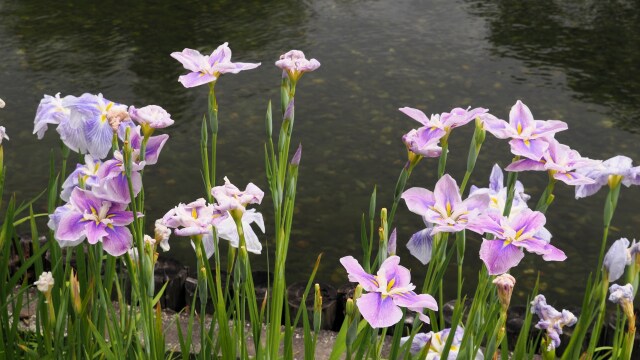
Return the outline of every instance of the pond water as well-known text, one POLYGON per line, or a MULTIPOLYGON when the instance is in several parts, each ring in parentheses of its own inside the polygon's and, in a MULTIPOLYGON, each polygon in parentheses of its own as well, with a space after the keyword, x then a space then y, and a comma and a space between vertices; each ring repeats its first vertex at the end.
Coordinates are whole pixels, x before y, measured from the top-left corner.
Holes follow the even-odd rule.
MULTIPOLYGON (((323 63, 319 71, 305 76, 297 90, 294 142, 304 144, 297 203, 288 267, 288 281, 305 280, 318 253, 324 253, 318 278, 339 285, 347 279, 337 259, 347 254, 360 255, 359 224, 374 185, 378 187, 378 205, 390 206, 396 178, 407 157, 400 137, 417 124, 396 110, 404 105, 419 108, 428 113, 444 112, 458 106, 484 106, 503 119, 517 99, 524 100, 538 119, 561 119, 571 127, 556 138, 591 158, 607 158, 621 153, 640 161, 640 10, 637 2, 527 1, 498 1, 400 0, 396 1, 330 0, 316 2, 280 1, 218 1, 205 4, 189 1, 125 5, 121 2, 84 3, 40 1, 0 2, 0 96, 8 105, 0 114, 0 124, 6 126, 11 140, 5 144, 5 161, 9 170, 5 188, 25 201, 46 187, 50 149, 59 147, 56 131, 51 129, 41 142, 31 132, 36 107, 43 94, 98 92, 115 101, 134 105, 161 104, 176 121, 158 164, 145 170, 147 216, 153 221, 179 202, 188 202, 203 195, 198 147, 200 124, 206 105, 206 88, 184 89, 176 78, 185 71, 169 54, 187 47, 208 51, 228 40, 236 61, 263 62, 259 69, 222 77, 216 86, 220 108, 220 125, 218 173, 241 187, 251 181, 266 190, 264 170, 264 114, 269 98, 277 103, 280 72, 273 64, 279 55, 294 47, 323 63)), ((576 202, 572 189, 560 183, 556 188, 556 200, 548 212, 548 227, 554 236, 552 242, 570 256, 565 263, 544 263, 538 256, 528 255, 514 272, 518 279, 517 296, 524 296, 540 270, 543 292, 562 305, 579 299, 589 271, 594 269, 601 236, 602 208, 606 191, 576 202)), ((633 237, 640 231, 639 190, 624 188, 610 238, 633 237)), ((426 268, 410 257, 404 245, 412 233, 422 228, 421 219, 401 205, 397 214, 399 253, 419 284, 426 268)), ((507 165, 510 159, 508 144, 489 137, 470 183, 485 187, 492 164, 507 165)), ((448 172, 462 179, 472 127, 456 130, 451 139, 448 172)), ((472 291, 481 263, 477 256, 480 238, 470 235, 465 268, 466 286, 472 291)), ((407 185, 433 187, 437 163, 428 159, 420 164, 407 185)), ((528 173, 519 176, 535 202, 546 184, 546 174, 528 173)), ((187 264, 196 260, 186 239, 172 238, 170 256, 187 264)), ((261 205, 269 230, 273 224, 270 198, 261 205)), ((267 268, 267 255, 254 256, 254 269, 267 268)), ((267 243, 266 251, 273 252, 272 231, 260 239, 267 243)), ((444 293, 455 291, 453 283, 444 293)))

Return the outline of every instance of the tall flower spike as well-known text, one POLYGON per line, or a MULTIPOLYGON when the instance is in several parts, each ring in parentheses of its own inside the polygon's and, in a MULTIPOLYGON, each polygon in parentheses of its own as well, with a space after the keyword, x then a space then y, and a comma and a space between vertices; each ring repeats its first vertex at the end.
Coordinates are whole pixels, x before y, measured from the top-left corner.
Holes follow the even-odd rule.
POLYGON ((199 51, 187 48, 180 52, 172 52, 171 56, 180 62, 186 69, 192 72, 179 77, 179 81, 184 87, 189 88, 216 81, 221 74, 230 73, 236 74, 241 71, 253 69, 258 67, 261 63, 245 63, 239 62, 235 63, 231 62, 231 56, 232 54, 227 41, 212 52, 211 55, 202 55, 199 51))
POLYGON ((307 60, 304 53, 299 50, 290 50, 290 51, 280 56, 279 60, 275 62, 276 66, 286 72, 291 82, 297 82, 302 75, 307 72, 311 72, 316 70, 320 67, 320 63, 315 59, 311 59, 307 60))
POLYGON ((350 282, 358 282, 368 293, 358 298, 356 304, 364 319, 374 328, 390 327, 400 321, 402 317, 401 306, 417 312, 423 322, 429 323, 429 318, 421 312, 426 308, 434 311, 438 309, 437 303, 431 295, 425 294, 417 294, 413 291, 415 287, 410 281, 410 271, 406 268, 399 265, 400 258, 396 256, 390 256, 382 263, 376 275, 367 274, 356 259, 351 256, 340 258, 341 263, 347 271, 350 282))

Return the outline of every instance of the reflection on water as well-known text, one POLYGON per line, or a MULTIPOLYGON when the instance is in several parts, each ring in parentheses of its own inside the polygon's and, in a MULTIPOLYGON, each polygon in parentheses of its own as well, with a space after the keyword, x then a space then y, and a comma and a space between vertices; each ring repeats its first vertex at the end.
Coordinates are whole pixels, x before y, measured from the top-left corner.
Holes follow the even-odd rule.
MULTIPOLYGON (((603 158, 622 153, 640 160, 637 138, 631 131, 638 128, 638 20, 632 4, 579 6, 572 2, 498 2, 433 0, 365 1, 336 0, 320 2, 285 1, 217 2, 204 5, 191 1, 127 5, 117 2, 76 4, 39 1, 0 3, 0 96, 8 102, 0 117, 11 138, 4 151, 9 170, 7 188, 23 200, 35 195, 46 184, 49 147, 58 147, 54 130, 39 143, 31 132, 34 113, 42 94, 99 92, 116 101, 133 105, 160 104, 177 120, 158 164, 144 171, 148 219, 155 219, 179 202, 188 202, 204 194, 199 172, 199 124, 206 107, 206 88, 184 89, 176 80, 185 70, 168 53, 190 47, 208 51, 227 40, 234 52, 234 60, 264 63, 259 69, 222 77, 216 87, 220 108, 220 133, 218 173, 241 187, 251 181, 266 190, 263 159, 264 115, 268 99, 278 100, 279 71, 272 63, 289 48, 299 48, 322 63, 320 70, 303 78, 297 92, 294 142, 304 143, 289 267, 290 281, 305 279, 318 252, 325 253, 318 278, 338 283, 346 280, 337 260, 347 254, 358 255, 360 213, 367 208, 370 191, 377 185, 379 204, 390 206, 395 179, 407 156, 400 139, 415 124, 396 110, 403 106, 417 107, 428 113, 446 111, 456 106, 488 106, 496 116, 505 117, 516 99, 522 99, 540 119, 563 119, 571 128, 557 137, 590 158, 603 158)), ((527 256, 517 272, 519 284, 531 285, 540 269, 545 292, 563 296, 561 302, 577 298, 599 248, 601 210, 604 194, 576 202, 569 187, 558 185, 556 201, 549 210, 548 227, 554 235, 554 244, 568 253, 568 262, 548 265, 535 256, 527 256)), ((504 166, 510 161, 507 143, 488 138, 471 183, 484 186, 494 161, 504 166)), ((612 237, 633 237, 640 219, 633 206, 640 192, 624 188, 612 237)), ((397 214, 399 253, 418 278, 426 269, 410 257, 403 245, 423 224, 401 204, 397 214)), ((448 172, 461 179, 472 129, 461 128, 452 134, 448 172)), ((407 185, 431 187, 435 179, 435 161, 422 161, 407 185)), ((481 239, 470 235, 466 265, 467 285, 472 288, 480 262, 476 254, 481 239)), ((523 174, 520 178, 535 201, 546 184, 545 174, 523 174)), ((170 255, 186 263, 195 261, 187 240, 173 237, 170 255)), ((268 229, 265 250, 273 252, 270 199, 261 206, 268 229)), ((256 268, 266 268, 267 256, 255 257, 256 268)))

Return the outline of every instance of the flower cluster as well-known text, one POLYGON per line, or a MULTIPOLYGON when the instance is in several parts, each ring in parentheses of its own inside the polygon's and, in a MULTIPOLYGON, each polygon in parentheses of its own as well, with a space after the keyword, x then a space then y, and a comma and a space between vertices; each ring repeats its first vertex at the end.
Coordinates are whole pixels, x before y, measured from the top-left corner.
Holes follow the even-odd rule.
POLYGON ((50 216, 49 227, 55 231, 55 237, 62 246, 74 246, 87 239, 90 244, 101 242, 105 251, 114 256, 123 255, 132 245, 132 234, 127 227, 134 219, 133 213, 126 208, 131 201, 131 193, 136 197, 141 190, 142 182, 140 172, 145 166, 155 164, 163 147, 169 136, 165 134, 157 136, 140 133, 142 126, 135 126, 131 118, 150 128, 159 128, 173 123, 168 113, 158 106, 150 106, 137 110, 132 106, 129 113, 126 106, 104 99, 102 95, 84 94, 80 97, 68 96, 62 98, 57 93, 56 96, 45 96, 40 103, 35 120, 34 133, 42 138, 49 124, 56 124, 62 141, 71 149, 80 153, 85 153, 85 164, 78 164, 62 185, 61 198, 68 203, 60 206, 50 216), (103 161, 117 140, 128 140, 127 145, 113 152, 113 158, 103 161), (126 175, 124 152, 130 152, 131 164, 130 179, 126 175), (142 110, 152 108, 150 116, 142 110))
POLYGON ((207 258, 213 256, 215 247, 213 231, 215 227, 218 237, 228 240, 232 246, 238 248, 240 243, 240 239, 235 222, 236 218, 241 222, 246 243, 247 251, 260 254, 263 246, 250 225, 255 222, 264 234, 265 229, 263 216, 254 209, 246 209, 247 204, 260 204, 264 194, 255 184, 249 183, 244 191, 241 191, 225 177, 225 185, 213 187, 211 192, 217 202, 213 204, 207 203, 205 199, 201 198, 189 204, 180 204, 166 213, 164 217, 156 223, 156 233, 159 233, 158 226, 163 226, 167 228, 173 228, 176 235, 192 237, 201 236, 207 258))

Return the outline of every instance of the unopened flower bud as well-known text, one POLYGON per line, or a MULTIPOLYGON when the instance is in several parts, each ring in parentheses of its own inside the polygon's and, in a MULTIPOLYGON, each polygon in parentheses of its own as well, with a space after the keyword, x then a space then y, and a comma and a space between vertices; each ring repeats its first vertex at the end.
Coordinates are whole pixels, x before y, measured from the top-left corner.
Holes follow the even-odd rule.
POLYGON ((608 184, 611 190, 612 189, 616 187, 620 184, 623 179, 623 175, 613 174, 608 176, 608 184))
POLYGON ((388 254, 392 256, 396 254, 397 236, 397 230, 395 227, 389 238, 387 249, 388 254))
POLYGON ((301 158, 302 145, 300 143, 291 161, 291 165, 296 167, 299 166, 301 158))
POLYGON ((356 289, 354 291, 353 299, 354 301, 359 299, 361 297, 363 290, 363 289, 362 285, 358 284, 356 287, 356 289))
POLYGON ((497 288, 498 292, 498 296, 502 306, 504 312, 509 306, 512 294, 516 281, 514 277, 509 274, 503 274, 496 277, 493 281, 497 288))
POLYGON ((77 315, 82 312, 82 301, 80 293, 80 286, 75 271, 72 269, 71 271, 69 284, 70 288, 70 293, 72 306, 77 315))
POLYGON ((355 315, 355 309, 356 309, 353 298, 352 300, 350 297, 346 302, 346 314, 349 318, 353 318, 355 315))

